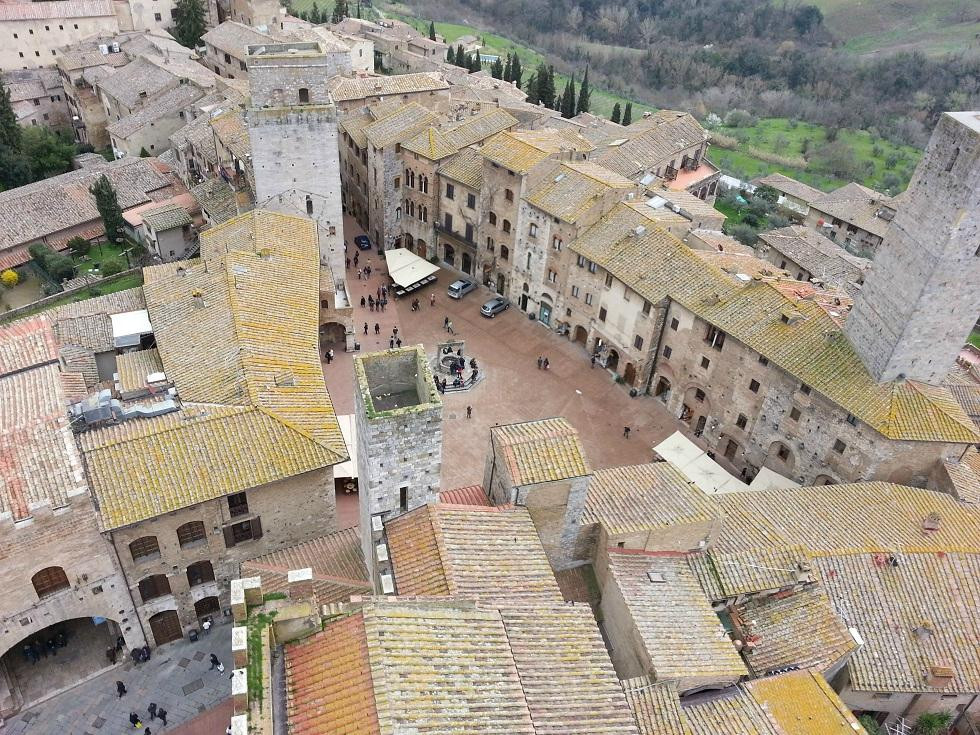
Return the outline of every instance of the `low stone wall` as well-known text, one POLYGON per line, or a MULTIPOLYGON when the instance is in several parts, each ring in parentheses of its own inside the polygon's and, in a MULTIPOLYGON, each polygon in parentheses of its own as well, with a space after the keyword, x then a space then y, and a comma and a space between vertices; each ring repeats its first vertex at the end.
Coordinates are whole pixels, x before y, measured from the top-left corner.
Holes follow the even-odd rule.
POLYGON ((82 285, 75 288, 69 289, 0 314, 0 325, 57 306, 59 301, 63 301, 72 295, 93 288, 98 288, 115 282, 133 274, 141 272, 141 267, 135 267, 95 282, 82 285))

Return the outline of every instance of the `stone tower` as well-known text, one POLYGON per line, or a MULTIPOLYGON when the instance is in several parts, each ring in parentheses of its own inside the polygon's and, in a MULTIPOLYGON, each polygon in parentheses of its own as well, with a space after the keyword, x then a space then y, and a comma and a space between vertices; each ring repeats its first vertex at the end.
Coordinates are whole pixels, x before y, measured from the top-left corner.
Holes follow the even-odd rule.
POLYGON ((292 214, 308 215, 318 223, 322 265, 329 265, 338 286, 344 285, 344 242, 338 145, 337 112, 328 89, 328 81, 335 76, 349 71, 349 58, 345 68, 342 56, 326 53, 317 41, 248 46, 247 60, 251 97, 248 119, 256 193, 256 206, 292 214))
POLYGON ((845 324, 845 332, 873 376, 881 382, 902 377, 929 383, 939 383, 950 369, 980 313, 980 177, 980 112, 943 113, 891 224, 862 289, 845 324))
MULTIPOLYGON (((383 523, 392 517, 437 500, 440 487, 442 437, 442 404, 422 345, 354 356, 355 410, 359 488, 360 528, 365 561, 372 578, 377 582, 385 570, 387 555, 378 553, 383 534, 383 523)), ((384 592, 383 577, 379 586, 384 592)))

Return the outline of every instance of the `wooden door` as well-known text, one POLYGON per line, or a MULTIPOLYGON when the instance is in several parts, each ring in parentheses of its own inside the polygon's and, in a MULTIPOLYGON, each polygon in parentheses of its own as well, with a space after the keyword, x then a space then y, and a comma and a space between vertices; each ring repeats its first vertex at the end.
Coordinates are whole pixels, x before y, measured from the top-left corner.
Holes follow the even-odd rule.
POLYGON ((176 610, 159 612, 150 618, 150 625, 154 640, 157 646, 176 640, 183 639, 183 633, 176 610))

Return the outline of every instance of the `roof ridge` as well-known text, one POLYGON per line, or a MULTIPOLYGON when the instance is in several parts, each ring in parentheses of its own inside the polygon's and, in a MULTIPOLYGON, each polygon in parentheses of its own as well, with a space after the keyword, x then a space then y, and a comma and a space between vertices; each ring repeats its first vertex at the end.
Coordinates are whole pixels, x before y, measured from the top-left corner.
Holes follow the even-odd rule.
MULTIPOLYGON (((331 575, 317 573, 314 569, 313 574, 313 579, 317 580, 344 584, 355 587, 360 587, 373 590, 373 585, 365 580, 358 580, 331 575)), ((242 563, 256 569, 284 573, 291 571, 296 568, 264 562, 259 562, 247 560, 242 563)))
POLYGON ((290 420, 279 415, 276 410, 256 403, 251 406, 255 410, 268 416, 288 429, 298 434, 320 448, 328 452, 335 461, 334 463, 344 461, 341 454, 332 446, 321 441, 316 438, 308 431, 296 425, 290 420))
MULTIPOLYGON (((181 414, 185 406, 207 406, 226 409, 233 409, 234 413, 226 415, 215 415, 209 414, 193 417, 194 423, 205 423, 213 421, 226 419, 233 415, 247 414, 257 410, 257 407, 237 404, 189 402, 184 404, 176 413, 164 414, 160 416, 142 419, 141 423, 147 421, 181 414)), ((82 447, 82 453, 85 454, 91 451, 97 451, 131 442, 146 439, 144 435, 129 435, 113 439, 88 448, 82 447)), ((156 429, 152 433, 153 437, 181 430, 185 427, 177 422, 172 425, 156 429)), ((92 436, 112 427, 103 427, 88 435, 92 436)))
MULTIPOLYGON (((935 390, 942 390, 949 393, 949 387, 945 385, 932 385, 913 380, 907 380, 905 383, 909 389, 914 391, 930 404, 932 408, 950 421, 966 428, 976 434, 978 434, 977 427, 964 410, 963 417, 965 421, 947 412, 945 408, 939 404, 929 391, 923 390, 923 386, 935 390)), ((950 392, 950 398, 953 404, 963 410, 962 406, 956 401, 950 392)))

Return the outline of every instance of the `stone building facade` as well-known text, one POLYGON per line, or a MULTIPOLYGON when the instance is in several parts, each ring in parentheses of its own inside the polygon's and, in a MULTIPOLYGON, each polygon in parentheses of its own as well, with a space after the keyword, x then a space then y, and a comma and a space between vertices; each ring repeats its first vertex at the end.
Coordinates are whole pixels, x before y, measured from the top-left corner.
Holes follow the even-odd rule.
POLYGON ((4 36, 4 42, 0 47, 0 71, 40 68, 54 65, 57 49, 95 35, 117 33, 120 29, 120 24, 115 12, 115 3, 110 0, 56 0, 43 3, 23 2, 5 3, 0 6, 0 23, 4 36))
POLYGON ((231 580, 239 576, 241 561, 331 532, 336 529, 336 505, 332 468, 326 468, 175 511, 112 531, 111 540, 129 583, 129 589, 147 633, 157 645, 182 637, 186 631, 197 628, 206 616, 219 622, 230 608, 228 593, 231 580))
POLYGON ((938 383, 946 376, 980 312, 980 295, 974 285, 980 280, 980 116, 975 112, 943 113, 899 207, 846 324, 845 330, 872 374, 881 381, 904 378, 938 383))
POLYGON ((420 345, 354 356, 356 433, 357 431, 360 524, 364 556, 370 578, 378 585, 379 557, 375 547, 382 537, 383 521, 438 499, 442 454, 442 403, 423 349, 420 345))

